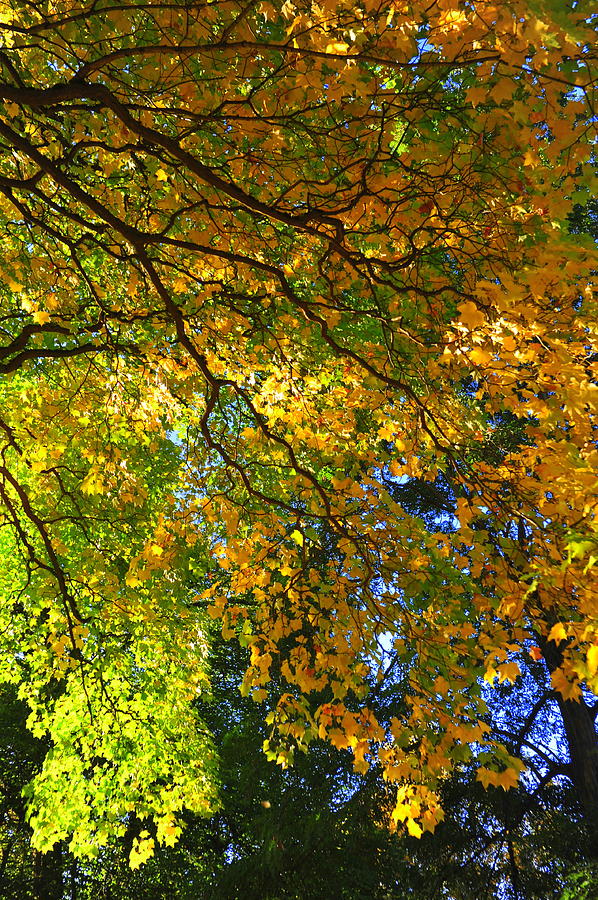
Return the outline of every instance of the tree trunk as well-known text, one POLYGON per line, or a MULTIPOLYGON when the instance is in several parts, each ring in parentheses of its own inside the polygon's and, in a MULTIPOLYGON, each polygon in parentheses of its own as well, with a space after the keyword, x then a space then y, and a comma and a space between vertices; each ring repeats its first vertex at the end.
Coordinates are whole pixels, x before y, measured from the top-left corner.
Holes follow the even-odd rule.
MULTIPOLYGON (((567 740, 570 760, 570 777, 574 786, 587 823, 592 855, 598 859, 598 735, 596 731, 594 710, 581 697, 578 701, 566 700, 557 693, 556 697, 567 740)), ((561 649, 551 641, 542 641, 540 646, 551 675, 562 664, 563 658, 561 649)))
POLYGON ((60 900, 63 896, 62 859, 62 849, 60 844, 46 854, 34 850, 33 867, 33 900, 60 900))

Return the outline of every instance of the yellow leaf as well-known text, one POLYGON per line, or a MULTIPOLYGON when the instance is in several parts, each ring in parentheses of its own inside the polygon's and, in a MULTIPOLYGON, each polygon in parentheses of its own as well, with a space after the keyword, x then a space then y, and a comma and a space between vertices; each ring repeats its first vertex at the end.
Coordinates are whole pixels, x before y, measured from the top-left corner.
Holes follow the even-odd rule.
POLYGON ((302 547, 304 543, 304 535, 298 530, 296 529, 292 531, 290 537, 298 546, 302 547))
POLYGON ((142 831, 139 837, 135 839, 129 857, 129 864, 131 869, 136 869, 154 854, 154 848, 155 844, 154 839, 150 837, 148 831, 142 831))
POLYGON ((484 679, 487 683, 492 684, 498 673, 494 667, 490 666, 486 671, 484 675, 484 679))
POLYGON ((510 598, 502 602, 500 606, 500 613, 505 615, 514 620, 518 619, 521 615, 524 607, 523 600, 520 596, 516 598, 510 598))
POLYGON ((350 740, 344 732, 338 729, 330 729, 328 736, 331 743, 338 749, 346 749, 350 748, 351 744, 350 740))
POLYGON ((516 84, 510 79, 502 77, 492 89, 490 95, 494 101, 499 105, 506 99, 511 99, 516 88, 516 84))
POLYGON ((438 25, 441 27, 453 27, 466 24, 468 20, 466 14, 460 10, 452 10, 450 9, 442 13, 438 20, 438 25))
POLYGON ((420 838, 424 830, 412 819, 407 819, 407 829, 409 834, 417 838, 420 838))
POLYGON ((447 680, 442 676, 438 676, 434 683, 434 687, 435 691, 441 694, 446 694, 449 688, 449 684, 447 680))
POLYGON ((498 670, 499 682, 509 681, 513 684, 517 677, 521 674, 519 667, 516 662, 508 662, 501 665, 498 670))
POLYGON ((560 668, 551 674, 551 680, 553 688, 560 693, 564 699, 578 701, 581 695, 581 689, 577 680, 571 681, 566 677, 562 669, 560 668))
POLYGON ((590 676, 595 675, 598 668, 598 645, 592 645, 587 652, 587 663, 588 669, 590 676))
POLYGON ((518 768, 511 767, 499 772, 495 770, 482 767, 481 766, 476 775, 476 779, 481 782, 486 790, 489 785, 503 788, 503 790, 507 790, 517 785, 519 779, 519 775, 524 766, 518 764, 514 761, 518 768))
POLYGON ((327 45, 326 48, 326 53, 337 54, 345 54, 349 48, 349 46, 347 43, 339 42, 335 42, 327 45))
POLYGON ((482 84, 470 88, 467 93, 467 99, 475 109, 481 101, 487 101, 488 97, 488 88, 486 84, 482 84))
POLYGON ((491 359, 491 354, 487 352, 487 351, 480 347, 476 347, 471 350, 469 354, 470 359, 474 364, 483 366, 487 364, 491 359))
POLYGON ((460 322, 470 330, 477 328, 484 324, 485 318, 483 314, 478 309, 475 303, 468 301, 458 306, 460 322))
POLYGON ((476 774, 476 780, 482 783, 486 790, 490 784, 494 784, 495 779, 497 774, 496 772, 485 767, 480 767, 476 774))
POLYGON ((536 167, 540 161, 536 152, 532 150, 527 150, 524 157, 523 165, 527 167, 536 167))
POLYGON ((558 644, 559 643, 567 639, 567 633, 563 623, 556 623, 552 628, 548 636, 548 640, 558 644))
POLYGON ((42 325, 46 323, 50 320, 50 315, 47 311, 43 310, 39 310, 33 313, 33 320, 38 324, 42 325))
POLYGON ((394 433, 394 427, 392 423, 387 423, 380 428, 378 432, 378 436, 381 440, 392 441, 394 433))
POLYGON ((159 843, 168 846, 174 846, 182 830, 178 825, 172 814, 168 814, 162 819, 157 822, 157 839, 159 843))

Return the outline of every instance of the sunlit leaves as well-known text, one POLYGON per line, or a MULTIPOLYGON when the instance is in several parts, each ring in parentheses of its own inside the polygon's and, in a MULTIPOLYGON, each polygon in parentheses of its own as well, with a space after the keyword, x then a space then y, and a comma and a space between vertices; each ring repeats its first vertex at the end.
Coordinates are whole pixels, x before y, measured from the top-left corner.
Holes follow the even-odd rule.
POLYGON ((130 3, 124 9, 2 5, 3 39, 14 57, 0 81, 2 404, 2 677, 23 681, 35 730, 49 734, 54 748, 31 799, 40 847, 70 836, 77 853, 93 852, 130 812, 152 823, 134 844, 131 865, 141 865, 157 841, 174 842, 183 806, 206 812, 214 805, 210 746, 192 712, 192 699, 205 680, 203 637, 206 611, 251 653, 241 691, 268 706, 268 756, 284 767, 317 736, 354 755, 357 773, 379 763, 398 793, 392 820, 417 837, 440 821, 437 784, 478 745, 486 747, 480 781, 507 789, 519 770, 485 734, 481 682, 517 682, 519 651, 551 641, 563 656, 552 672, 554 689, 575 700, 581 679, 595 679, 596 602, 587 575, 593 565, 596 470, 592 249, 567 239, 563 225, 591 147, 589 21, 567 21, 548 3, 485 4, 483 13, 451 0, 436 4, 261 3, 244 9, 224 0, 201 7, 130 3), (379 722, 370 700, 396 668, 407 695, 403 717, 379 722), (71 778, 78 784, 69 806, 60 806, 71 778))

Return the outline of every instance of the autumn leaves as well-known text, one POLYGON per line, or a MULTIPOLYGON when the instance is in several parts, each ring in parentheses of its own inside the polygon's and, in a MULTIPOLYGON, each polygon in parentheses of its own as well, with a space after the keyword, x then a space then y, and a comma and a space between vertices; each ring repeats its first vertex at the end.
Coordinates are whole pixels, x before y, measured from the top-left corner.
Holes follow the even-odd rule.
MULTIPOLYGON (((268 754, 283 765, 317 738, 352 751, 357 773, 379 764, 399 792, 391 821, 418 835, 441 819, 435 788, 449 770, 484 744, 479 780, 506 788, 515 782, 522 765, 486 733, 479 679, 517 680, 517 658, 537 638, 567 641, 553 685, 567 697, 595 679, 595 603, 587 577, 594 564, 595 389, 589 369, 594 338, 590 247, 567 238, 565 217, 573 190, 584 190, 591 129, 585 105, 593 79, 585 23, 537 17, 534 4, 425 4, 261 3, 246 7, 223 0, 195 8, 132 3, 123 11, 5 7, 14 61, 3 66, 0 195, 3 241, 3 362, 6 435, 3 503, 11 537, 4 544, 6 593, 28 609, 13 621, 11 599, 1 615, 14 644, 32 648, 29 622, 35 622, 30 701, 57 746, 78 716, 92 716, 106 737, 77 745, 87 766, 100 757, 120 775, 94 774, 89 783, 104 799, 80 804, 65 827, 98 846, 132 804, 156 822, 158 840, 174 841, 183 804, 205 811, 211 806, 209 742, 176 741, 196 726, 189 700, 204 681, 205 610, 251 654, 242 690, 268 706, 268 754), (452 515, 441 524, 402 503, 398 485, 433 483, 440 474, 448 485, 452 515), (152 749, 145 783, 132 776, 138 744, 120 757, 117 738, 136 716, 140 729, 154 729, 174 761, 152 749), (404 718, 379 722, 367 696, 401 669, 406 696, 404 718), (69 700, 43 711, 44 684, 59 674, 69 700), (171 718, 159 690, 162 677, 175 699, 171 718), (25 501, 34 506, 42 532, 25 513, 25 501), (134 707, 141 680, 147 707, 134 707), (184 766, 203 787, 194 793, 184 766), (68 610, 74 596, 80 621, 68 610)), ((68 757, 38 784, 37 806, 54 809, 77 762, 68 757)), ((48 815, 38 814, 39 845, 54 840, 48 815)), ((149 832, 134 846, 135 865, 151 852, 149 832)))

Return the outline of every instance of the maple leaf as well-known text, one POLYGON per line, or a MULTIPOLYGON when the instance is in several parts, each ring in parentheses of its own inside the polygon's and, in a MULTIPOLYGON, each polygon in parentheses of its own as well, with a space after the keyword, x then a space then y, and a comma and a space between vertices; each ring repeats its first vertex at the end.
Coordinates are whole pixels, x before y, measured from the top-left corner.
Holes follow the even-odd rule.
POLYGON ((562 642, 567 640, 567 631, 563 623, 556 623, 551 629, 548 636, 548 640, 558 644, 562 642))
POLYGON ((485 316, 472 301, 468 301, 459 305, 459 314, 460 320, 468 329, 472 330, 483 325, 485 321, 485 316))
POLYGON ((419 824, 413 819, 409 818, 406 823, 407 830, 409 834, 417 838, 421 837, 423 830, 419 824))
POLYGON ((581 689, 577 679, 568 677, 561 667, 552 673, 551 678, 552 684, 555 690, 559 692, 564 699, 569 700, 579 700, 581 696, 581 689))

